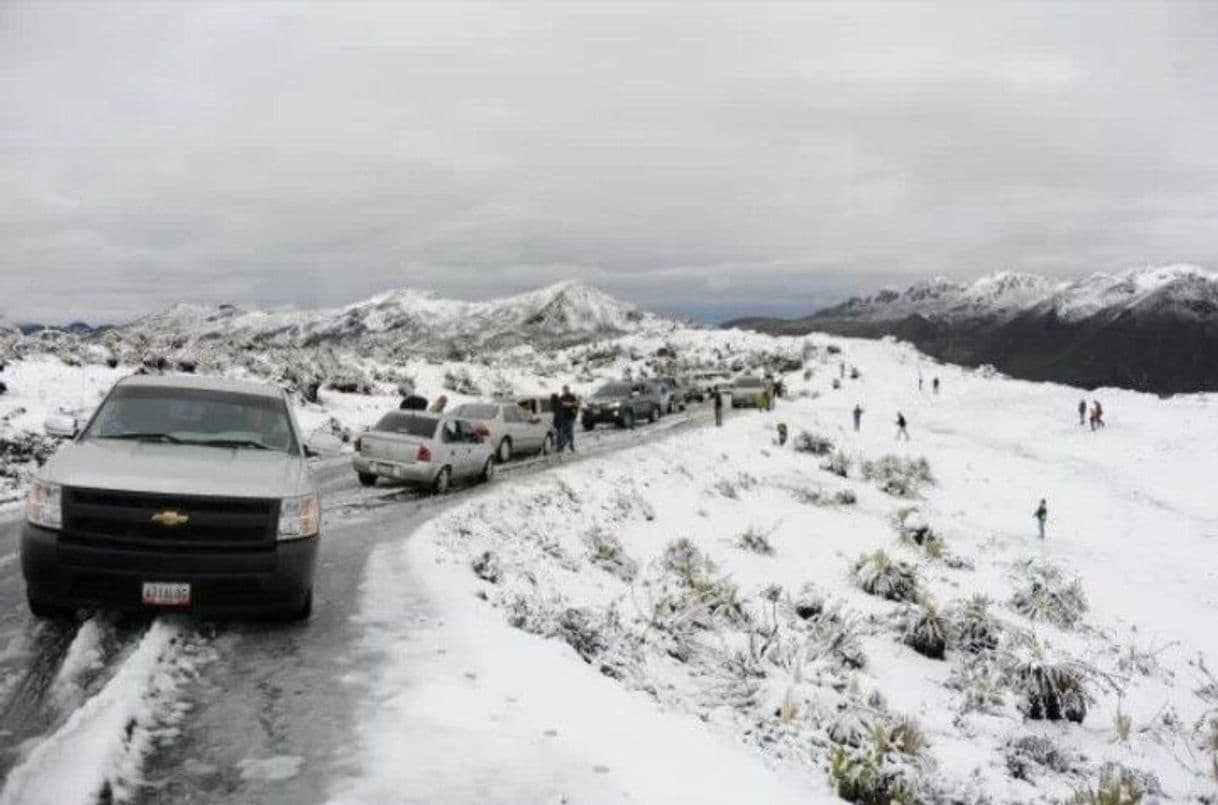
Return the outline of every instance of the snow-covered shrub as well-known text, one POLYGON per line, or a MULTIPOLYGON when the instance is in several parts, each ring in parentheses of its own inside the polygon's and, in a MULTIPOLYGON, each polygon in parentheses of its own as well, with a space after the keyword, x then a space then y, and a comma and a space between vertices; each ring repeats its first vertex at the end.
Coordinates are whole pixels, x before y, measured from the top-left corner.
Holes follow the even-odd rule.
POLYGON ((597 528, 587 534, 585 540, 589 549, 589 562, 627 583, 633 582, 637 574, 637 563, 625 553, 619 540, 612 534, 597 528))
POLYGON ((1009 685, 1006 674, 994 661, 986 657, 975 657, 966 655, 954 666, 945 683, 946 688, 958 691, 962 694, 961 713, 973 712, 994 713, 1001 709, 1006 702, 1009 685))
POLYGON ((1009 670, 1013 685, 1021 695, 1020 710, 1028 719, 1056 721, 1064 719, 1076 723, 1082 723, 1086 715, 1090 696, 1086 687, 1086 670, 1074 661, 1054 661, 1044 656, 1039 647, 1034 647, 1030 656, 1015 659, 1009 670))
POLYGON ((814 434, 808 431, 802 431, 797 434, 792 443, 794 451, 798 452, 821 456, 830 454, 834 449, 833 441, 818 434, 814 434))
POLYGON ((873 553, 860 556, 853 566, 853 575, 856 582, 865 592, 890 600, 902 602, 912 602, 917 600, 919 591, 918 575, 915 567, 905 562, 891 559, 883 550, 878 550, 873 553))
POLYGON ((1067 750, 1060 747, 1047 737, 1027 735, 1009 741, 1005 748, 1005 758, 1007 770, 1011 777, 1034 784, 1041 773, 1046 770, 1058 774, 1064 774, 1070 771, 1073 765, 1073 759, 1067 750))
POLYGON ((949 636, 949 624, 929 599, 924 599, 918 609, 911 609, 906 612, 902 641, 920 654, 932 659, 944 659, 949 636))
POLYGON ((709 577, 715 570, 715 564, 707 557, 687 538, 682 538, 668 544, 665 550, 662 561, 664 567, 675 574, 686 584, 692 584, 694 579, 709 577))
POLYGON ((840 505, 853 505, 857 503, 857 496, 853 490, 849 489, 843 489, 838 491, 834 495, 834 502, 840 505))
POLYGON ((446 370, 443 378, 442 385, 445 390, 468 396, 480 396, 482 391, 470 374, 467 368, 463 367, 456 370, 446 370))
POLYGON ((498 584, 502 578, 503 572, 500 560, 497 554, 491 551, 487 551, 474 558, 471 564, 473 571, 479 578, 494 584, 498 584))
POLYGON ((956 601, 950 612, 950 634, 953 647, 971 654, 977 654, 993 651, 998 647, 1002 634, 1002 625, 990 612, 991 599, 979 593, 964 601, 956 601))
POLYGON ((751 552, 763 555, 773 555, 775 551, 769 540, 769 532, 763 532, 752 525, 738 536, 736 543, 738 547, 751 552))
POLYGON ((1016 590, 1011 602, 1014 609, 1031 620, 1048 622, 1066 629, 1073 628, 1087 610, 1087 605, 1080 581, 1076 578, 1067 581, 1059 568, 1049 564, 1028 562, 1023 568, 1023 577, 1020 588, 1016 590))
POLYGON ((813 584, 809 583, 803 586, 798 595, 792 599, 792 607, 797 617, 803 620, 807 620, 820 615, 825 611, 825 598, 813 584))
POLYGON ((866 667, 867 659, 861 643, 861 631, 858 619, 834 608, 812 617, 807 622, 806 632, 807 638, 806 645, 808 660, 828 662, 833 668, 855 670, 866 667))
POLYGON ((899 721, 892 725, 877 725, 861 746, 838 745, 831 751, 829 761, 829 775, 837 795, 848 801, 865 805, 909 805, 924 801, 921 767, 926 746, 925 739, 917 725, 910 721, 899 721))
POLYGON ((934 482, 929 465, 925 458, 908 459, 893 455, 886 455, 877 460, 864 462, 862 466, 862 474, 865 479, 874 482, 881 491, 897 497, 915 497, 923 486, 934 482))
POLYGON ((610 644, 605 632, 614 625, 614 613, 612 609, 607 616, 592 608, 566 608, 559 617, 556 626, 556 635, 572 646, 585 662, 591 663, 594 659, 605 652, 610 644))
POLYGON ((368 395, 372 394, 373 388, 368 378, 357 370, 349 370, 331 375, 326 380, 324 385, 326 389, 342 393, 368 395))
POLYGON ((1116 764, 1108 763, 1102 767, 1096 785, 1078 789, 1070 801, 1071 805, 1139 805, 1147 795, 1158 795, 1162 793, 1157 779, 1150 775, 1116 764))
POLYGON ((851 465, 851 461, 847 455, 841 450, 836 450, 819 465, 821 469, 844 478, 848 477, 851 465))

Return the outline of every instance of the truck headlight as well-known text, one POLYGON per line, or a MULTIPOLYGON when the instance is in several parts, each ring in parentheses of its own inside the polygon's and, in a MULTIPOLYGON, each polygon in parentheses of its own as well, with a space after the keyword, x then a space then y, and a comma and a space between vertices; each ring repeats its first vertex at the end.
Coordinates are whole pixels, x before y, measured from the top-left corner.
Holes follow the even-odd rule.
POLYGON ((30 524, 44 528, 57 530, 62 528, 63 521, 62 514, 62 489, 60 485, 38 480, 34 480, 30 487, 27 498, 26 516, 30 524))
POLYGON ((285 498, 281 501, 279 517, 277 539, 283 541, 311 537, 319 534, 320 518, 320 508, 319 497, 315 492, 304 496, 285 498))

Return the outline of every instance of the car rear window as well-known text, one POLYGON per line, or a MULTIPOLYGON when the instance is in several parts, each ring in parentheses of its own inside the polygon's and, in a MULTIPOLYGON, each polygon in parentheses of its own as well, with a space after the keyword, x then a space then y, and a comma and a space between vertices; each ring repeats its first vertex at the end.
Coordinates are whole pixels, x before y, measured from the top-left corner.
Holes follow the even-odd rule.
POLYGON ((629 396, 632 387, 625 384, 611 384, 602 387, 594 393, 593 397, 622 397, 629 396))
POLYGON ((374 426, 373 431, 396 433, 424 438, 432 438, 435 434, 439 419, 402 412, 389 412, 374 426))
POLYGON ((762 383, 760 379, 752 377, 744 377, 746 378, 741 378, 736 381, 736 386, 747 387, 761 387, 762 383))
POLYGON ((485 404, 478 404, 464 404, 455 409, 454 414, 461 417, 477 420, 491 420, 496 418, 498 414, 498 406, 485 404))

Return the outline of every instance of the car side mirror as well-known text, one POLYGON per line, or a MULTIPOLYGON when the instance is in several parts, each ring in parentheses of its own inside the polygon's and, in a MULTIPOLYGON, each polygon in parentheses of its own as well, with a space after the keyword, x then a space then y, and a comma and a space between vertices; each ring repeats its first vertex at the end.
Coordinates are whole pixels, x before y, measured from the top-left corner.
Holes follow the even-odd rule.
POLYGON ((76 418, 70 415, 62 414, 52 414, 45 419, 44 428, 47 434, 53 437, 68 439, 74 438, 77 434, 79 430, 79 424, 76 418))
POLYGON ((315 458, 320 455, 320 451, 307 444, 305 444, 303 450, 306 458, 315 458))

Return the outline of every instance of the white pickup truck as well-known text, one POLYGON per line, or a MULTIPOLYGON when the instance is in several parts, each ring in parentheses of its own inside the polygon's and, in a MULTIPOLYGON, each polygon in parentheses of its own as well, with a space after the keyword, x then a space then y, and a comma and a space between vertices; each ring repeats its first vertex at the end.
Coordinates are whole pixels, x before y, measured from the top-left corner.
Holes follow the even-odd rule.
POLYGON ((302 619, 310 614, 321 518, 318 490, 306 461, 307 453, 285 393, 271 385, 212 377, 131 376, 117 383, 86 424, 61 416, 51 425, 71 441, 49 460, 31 486, 20 548, 30 610, 41 617, 69 617, 79 608, 130 610, 177 610, 217 616, 270 615, 302 619))

